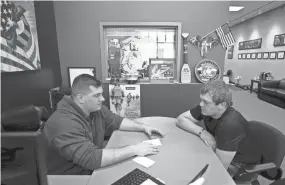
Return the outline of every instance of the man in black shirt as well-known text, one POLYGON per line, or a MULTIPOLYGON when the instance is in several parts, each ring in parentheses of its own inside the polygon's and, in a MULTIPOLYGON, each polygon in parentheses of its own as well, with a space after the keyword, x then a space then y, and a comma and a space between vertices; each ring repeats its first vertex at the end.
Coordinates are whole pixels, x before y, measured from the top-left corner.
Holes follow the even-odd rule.
POLYGON ((248 121, 237 111, 232 106, 232 93, 223 81, 214 81, 204 85, 201 89, 200 96, 201 101, 200 104, 178 116, 177 126, 200 137, 206 145, 212 147, 218 157, 231 176, 234 176, 240 168, 248 164, 255 164, 259 162, 260 158, 260 153, 254 144, 247 132, 248 121), (203 120, 205 125, 205 129, 195 124, 202 120, 203 120))

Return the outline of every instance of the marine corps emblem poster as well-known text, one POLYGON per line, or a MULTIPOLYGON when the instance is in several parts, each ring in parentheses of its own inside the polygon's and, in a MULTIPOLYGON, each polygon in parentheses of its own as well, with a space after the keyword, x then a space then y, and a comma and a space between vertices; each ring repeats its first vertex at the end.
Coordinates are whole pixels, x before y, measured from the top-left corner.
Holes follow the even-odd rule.
POLYGON ((110 84, 109 86, 110 110, 114 113, 123 117, 129 118, 132 119, 138 118, 141 116, 140 103, 140 98, 141 100, 140 93, 140 85, 127 85, 115 84, 117 85, 110 84))

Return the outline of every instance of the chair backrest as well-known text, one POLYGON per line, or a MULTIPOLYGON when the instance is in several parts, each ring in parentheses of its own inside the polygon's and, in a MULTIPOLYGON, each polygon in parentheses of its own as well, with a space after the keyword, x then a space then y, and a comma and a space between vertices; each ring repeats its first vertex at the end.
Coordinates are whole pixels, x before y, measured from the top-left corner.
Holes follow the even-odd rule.
POLYGON ((3 112, 1 118, 1 130, 2 132, 27 131, 36 131, 43 127, 49 116, 49 114, 46 108, 41 106, 37 106, 29 105, 27 106, 19 107, 3 112))
MULTIPOLYGON (((285 154, 285 135, 275 128, 265 123, 260 122, 256 121, 250 121, 248 127, 249 125, 249 133, 251 137, 261 150, 262 154, 262 158, 260 162, 263 163, 274 162, 278 168, 279 168, 284 158, 285 154)), ((268 170, 267 172, 263 173, 260 175, 264 176, 268 175, 272 177, 272 176, 276 175, 277 171, 275 170, 268 170)))

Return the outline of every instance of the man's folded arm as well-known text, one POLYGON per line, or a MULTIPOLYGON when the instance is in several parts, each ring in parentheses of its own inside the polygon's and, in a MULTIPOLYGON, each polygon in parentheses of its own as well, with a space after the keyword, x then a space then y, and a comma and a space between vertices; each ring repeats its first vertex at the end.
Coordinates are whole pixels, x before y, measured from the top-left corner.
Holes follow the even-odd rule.
POLYGON ((117 163, 130 157, 134 156, 134 152, 132 146, 128 146, 119 148, 111 149, 100 149, 96 146, 88 139, 81 133, 77 132, 70 132, 70 131, 61 134, 54 139, 53 143, 59 151, 61 155, 63 155, 67 160, 71 161, 75 164, 80 166, 85 169, 90 170, 94 170, 99 168, 117 163))
POLYGON ((182 129, 191 133, 198 135, 198 133, 202 131, 203 128, 195 124, 199 122, 199 120, 195 119, 192 115, 190 110, 187 111, 181 114, 177 117, 177 123, 176 125, 182 129))

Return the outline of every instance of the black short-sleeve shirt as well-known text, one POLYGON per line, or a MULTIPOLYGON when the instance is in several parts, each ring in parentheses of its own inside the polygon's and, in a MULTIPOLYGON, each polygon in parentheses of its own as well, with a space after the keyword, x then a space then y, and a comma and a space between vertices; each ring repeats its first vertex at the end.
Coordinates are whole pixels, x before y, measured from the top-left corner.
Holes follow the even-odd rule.
POLYGON ((226 151, 236 151, 236 154, 233 160, 244 163, 258 163, 260 159, 260 152, 253 142, 249 135, 247 133, 247 129, 248 121, 237 111, 233 107, 229 107, 219 119, 215 119, 209 116, 206 116, 202 114, 200 105, 198 105, 189 111, 194 119, 198 120, 203 120, 207 131, 212 134, 216 141, 217 147, 218 149, 226 151))

